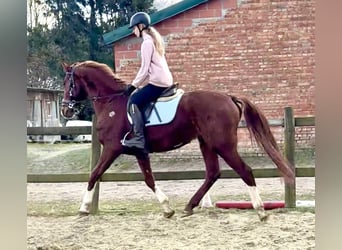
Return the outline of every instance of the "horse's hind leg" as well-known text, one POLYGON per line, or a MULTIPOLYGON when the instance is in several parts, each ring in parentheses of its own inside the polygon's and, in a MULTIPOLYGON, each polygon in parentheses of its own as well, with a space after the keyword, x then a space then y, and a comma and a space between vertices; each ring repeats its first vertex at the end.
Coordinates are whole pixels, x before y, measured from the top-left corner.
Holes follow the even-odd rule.
POLYGON ((218 155, 201 139, 199 139, 200 144, 200 148, 205 162, 206 172, 205 181, 195 194, 193 196, 189 202, 186 206, 184 212, 184 216, 188 216, 193 214, 193 208, 197 207, 199 203, 203 197, 208 191, 220 176, 220 171, 219 166, 218 155))
POLYGON ((266 213, 264 209, 264 206, 260 196, 257 188, 256 185, 255 179, 253 175, 252 170, 241 158, 236 149, 235 150, 227 151, 222 151, 222 150, 218 152, 221 157, 225 160, 228 165, 232 167, 247 185, 248 189, 254 209, 256 210, 261 221, 266 220, 268 215, 266 213))
POLYGON ((164 217, 169 218, 173 216, 175 212, 170 206, 168 197, 163 193, 159 187, 155 185, 155 181, 154 178, 150 164, 150 160, 148 156, 148 155, 141 157, 137 157, 138 163, 144 176, 144 179, 147 186, 154 192, 164 211, 164 217))

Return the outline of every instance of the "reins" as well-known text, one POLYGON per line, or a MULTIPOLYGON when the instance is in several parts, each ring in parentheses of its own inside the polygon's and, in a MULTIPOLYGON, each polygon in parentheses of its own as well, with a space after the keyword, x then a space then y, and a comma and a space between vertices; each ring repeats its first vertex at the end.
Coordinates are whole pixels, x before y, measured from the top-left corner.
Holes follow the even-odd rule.
POLYGON ((111 98, 109 99, 111 99, 115 97, 122 96, 124 96, 124 90, 123 90, 118 93, 108 95, 104 96, 98 96, 90 97, 84 100, 80 101, 71 100, 71 101, 62 99, 62 106, 68 106, 70 109, 74 107, 75 104, 81 103, 87 101, 85 100, 90 100, 94 102, 103 100, 111 98))
POLYGON ((90 97, 89 99, 95 102, 101 100, 105 99, 112 98, 119 96, 123 96, 124 94, 124 90, 120 90, 118 93, 102 96, 98 96, 90 97))

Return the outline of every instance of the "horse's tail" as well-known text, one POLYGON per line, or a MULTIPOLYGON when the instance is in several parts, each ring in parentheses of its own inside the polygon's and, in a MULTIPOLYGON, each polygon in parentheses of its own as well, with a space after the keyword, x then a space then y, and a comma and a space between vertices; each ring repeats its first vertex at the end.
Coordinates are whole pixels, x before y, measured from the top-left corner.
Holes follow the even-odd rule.
MULTIPOLYGON (((287 161, 283 157, 279 149, 275 139, 272 133, 269 125, 267 120, 265 116, 260 109, 246 98, 237 98, 232 95, 232 100, 237 104, 241 104, 247 127, 252 137, 253 135, 258 145, 262 147, 276 165, 282 174, 284 178, 287 183, 293 183, 294 177, 294 172, 287 161)), ((239 108, 241 114, 241 106, 237 105, 239 108)))

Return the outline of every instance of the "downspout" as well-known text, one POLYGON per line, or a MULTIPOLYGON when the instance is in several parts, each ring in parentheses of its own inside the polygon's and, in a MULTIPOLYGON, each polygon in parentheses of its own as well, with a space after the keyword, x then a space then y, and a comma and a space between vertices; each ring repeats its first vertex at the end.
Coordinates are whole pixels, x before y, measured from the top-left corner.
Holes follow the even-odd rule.
POLYGON ((114 42, 112 46, 113 54, 113 67, 115 74, 116 72, 116 68, 115 53, 115 47, 114 42))

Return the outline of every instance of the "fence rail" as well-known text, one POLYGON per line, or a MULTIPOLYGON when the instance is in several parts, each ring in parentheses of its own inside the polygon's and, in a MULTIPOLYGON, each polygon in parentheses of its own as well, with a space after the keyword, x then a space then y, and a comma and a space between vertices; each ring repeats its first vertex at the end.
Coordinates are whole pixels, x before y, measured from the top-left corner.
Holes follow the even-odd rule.
POLYGON ((91 134, 92 132, 92 126, 70 126, 68 127, 27 127, 27 135, 76 135, 91 134))
MULTIPOLYGON (((89 174, 83 173, 77 173, 75 174, 28 174, 27 178, 27 182, 32 183, 59 183, 82 182, 87 182, 89 179, 89 174)), ((185 180, 200 179, 204 179, 205 175, 205 171, 201 170, 191 170, 187 171, 172 171, 170 172, 154 171, 154 175, 157 180, 185 180)), ((100 181, 103 182, 136 181, 143 181, 143 175, 139 172, 131 172, 129 173, 106 173, 101 177, 100 181)), ((253 175, 257 178, 267 178, 280 177, 278 169, 274 168, 265 168, 263 169, 257 169, 253 170, 253 175)), ((296 168, 296 177, 315 177, 315 168, 296 168)), ((227 170, 221 170, 221 178, 232 179, 240 177, 233 171, 234 170, 227 170)))
MULTIPOLYGON (((295 127, 310 126, 315 126, 315 117, 294 117, 292 108, 287 106, 284 110, 284 119, 268 120, 269 126, 280 127, 284 127, 284 157, 295 167, 294 157, 295 151, 295 127)), ((75 127, 27 127, 27 135, 71 135, 92 134, 91 161, 90 171, 94 168, 99 158, 101 150, 101 146, 98 140, 95 126, 80 126, 75 127)), ((27 183, 49 183, 72 182, 87 182, 89 178, 89 174, 27 174, 27 183)), ((205 171, 201 170, 195 171, 183 171, 161 172, 154 172, 154 175, 157 180, 179 180, 204 179, 205 175, 205 171)), ((132 172, 128 173, 106 173, 101 177, 100 182, 133 181, 144 181, 143 176, 141 172, 132 172)), ((285 185, 285 201, 286 207, 296 207, 296 185, 291 186, 285 185)), ((274 168, 253 169, 253 173, 256 178, 265 178, 280 177, 278 169, 274 168)), ((295 168, 296 177, 315 177, 315 167, 308 168, 295 168)), ((239 176, 232 170, 221 170, 221 178, 239 178, 239 176)), ((98 208, 99 188, 99 182, 96 187, 94 198, 93 212, 96 212, 98 208)), ((246 127, 245 121, 241 121, 239 125, 240 129, 246 127)), ((96 121, 96 117, 93 118, 93 125, 96 121)))

